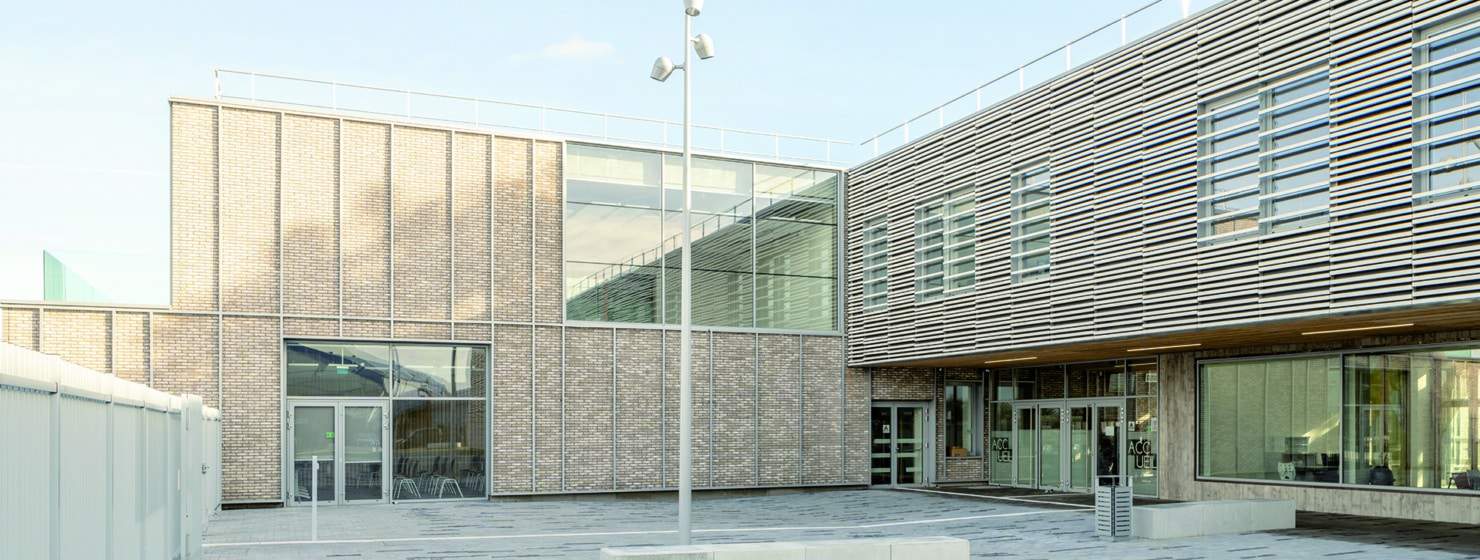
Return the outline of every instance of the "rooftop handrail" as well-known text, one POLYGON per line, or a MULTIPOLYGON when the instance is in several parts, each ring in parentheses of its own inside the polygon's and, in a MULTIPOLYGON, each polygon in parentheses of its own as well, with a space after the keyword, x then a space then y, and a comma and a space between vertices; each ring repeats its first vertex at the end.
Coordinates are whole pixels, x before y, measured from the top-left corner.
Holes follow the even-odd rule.
MULTIPOLYGON (((903 132, 899 145, 907 144, 911 138, 911 124, 935 116, 933 126, 915 136, 918 137, 946 126, 946 110, 958 102, 974 96, 976 105, 968 115, 979 111, 985 106, 982 97, 983 91, 1015 76, 1019 79, 1015 92, 990 101, 997 102, 1027 90, 1027 69, 1062 52, 1064 57, 1064 73, 1074 69, 1074 45, 1080 44, 1102 32, 1118 25, 1120 29, 1118 48, 1130 44, 1131 40, 1128 27, 1130 19, 1154 8, 1176 2, 1180 7, 1180 17, 1172 22, 1184 20, 1192 14, 1192 0, 1153 0, 1109 22, 1084 33, 1061 46, 1023 63, 1013 69, 993 77, 980 85, 903 121, 860 142, 858 146, 871 146, 873 158, 881 153, 880 141, 896 132, 903 132)), ((1082 59, 1086 61, 1110 51, 1105 51, 1082 59)), ((1207 0, 1206 4, 1216 3, 1216 0, 1207 0)), ((1136 39, 1151 35, 1150 31, 1136 39)), ((954 118, 949 122, 956 122, 960 118, 954 118)))
MULTIPOLYGON (((228 68, 214 68, 213 73, 213 91, 215 99, 245 99, 360 113, 403 116, 417 119, 464 123, 479 126, 533 130, 607 141, 619 141, 651 146, 666 150, 680 148, 681 144, 670 139, 669 128, 681 128, 682 123, 664 119, 561 107, 551 105, 450 94, 228 68), (258 79, 284 82, 290 85, 327 86, 327 103, 296 99, 284 99, 258 93, 258 79), (370 92, 393 94, 402 98, 402 107, 396 111, 344 103, 341 93, 370 92), (417 112, 412 101, 416 98, 469 104, 471 114, 458 117, 438 116, 417 112), (524 125, 485 118, 481 111, 485 107, 536 111, 538 124, 524 125), (592 117, 600 120, 600 132, 550 124, 550 116, 592 117), (646 137, 614 134, 610 128, 613 123, 661 126, 660 133, 646 137), (234 77, 247 78, 247 93, 226 93, 227 81, 234 77)), ((854 142, 820 137, 699 124, 693 124, 693 129, 717 133, 717 142, 695 141, 699 149, 730 155, 769 157, 779 161, 790 161, 831 165, 846 163, 838 158, 838 147, 844 153, 855 146, 854 142), (769 145, 770 151, 749 148, 737 148, 726 143, 736 136, 762 140, 769 145), (813 148, 806 156, 783 147, 783 142, 806 145, 813 148)))

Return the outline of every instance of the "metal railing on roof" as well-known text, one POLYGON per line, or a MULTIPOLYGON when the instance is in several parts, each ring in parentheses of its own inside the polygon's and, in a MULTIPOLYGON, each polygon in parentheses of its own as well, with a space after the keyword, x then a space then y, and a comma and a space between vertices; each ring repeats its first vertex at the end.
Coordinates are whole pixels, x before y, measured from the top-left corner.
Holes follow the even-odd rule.
MULTIPOLYGON (((411 119, 557 134, 566 137, 644 146, 662 150, 681 150, 682 123, 662 119, 557 107, 549 105, 462 96, 233 69, 218 68, 213 71, 214 98, 266 102, 370 115, 402 117, 411 119)), ((694 149, 724 155, 830 165, 843 164, 861 155, 857 144, 851 141, 694 124, 694 149)))
POLYGON ((973 114, 989 106, 1074 69, 1077 61, 1082 64, 1150 35, 1167 26, 1189 17, 1194 11, 1203 9, 1223 0, 1153 0, 1059 47, 992 78, 978 86, 859 143, 875 157, 973 114), (1055 62, 1062 55, 1062 63, 1055 62))

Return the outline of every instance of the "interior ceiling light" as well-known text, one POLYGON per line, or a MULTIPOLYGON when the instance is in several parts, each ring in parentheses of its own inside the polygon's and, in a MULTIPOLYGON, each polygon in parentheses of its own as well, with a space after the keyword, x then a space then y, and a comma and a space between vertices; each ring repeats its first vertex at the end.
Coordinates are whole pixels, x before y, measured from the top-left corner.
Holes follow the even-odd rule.
POLYGON ((1006 359, 990 360, 983 362, 983 363, 987 364, 1009 362, 1012 362, 1034 360, 1038 358, 1037 356, 1033 356, 1029 357, 1011 358, 1006 359))
POLYGON ((1127 349, 1127 352, 1133 352, 1148 351, 1179 348, 1200 347, 1202 343, 1192 343, 1188 344, 1183 344, 1147 347, 1127 349))
POLYGON ((1402 324, 1395 324, 1374 326, 1327 330, 1304 332, 1300 333, 1303 335, 1314 335, 1360 331, 1395 328, 1410 327, 1414 326, 1414 323, 1404 323, 1402 324))

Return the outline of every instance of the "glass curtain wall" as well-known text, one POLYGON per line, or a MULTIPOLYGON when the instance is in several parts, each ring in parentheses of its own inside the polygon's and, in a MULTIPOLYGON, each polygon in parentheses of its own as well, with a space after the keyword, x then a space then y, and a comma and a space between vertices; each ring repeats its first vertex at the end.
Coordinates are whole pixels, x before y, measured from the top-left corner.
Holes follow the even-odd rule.
MULTIPOLYGON (((484 495, 488 358, 488 349, 482 346, 291 341, 286 343, 286 394, 289 398, 304 397, 336 399, 345 404, 346 462, 374 463, 381 454, 379 408, 352 406, 356 401, 365 404, 391 402, 392 458, 393 463, 392 498, 398 500, 437 498, 478 497, 484 495), (375 445, 350 445, 362 440, 375 445)), ((333 432, 333 405, 322 409, 330 415, 319 432, 333 432)), ((305 440, 297 444, 305 450, 322 443, 305 440)), ((315 408, 308 413, 324 413, 315 408)))
MULTIPOLYGON (((1034 458, 1034 450, 1021 448, 1024 443, 1013 439, 1013 406, 1022 401, 1037 401, 1040 405, 1066 408, 1052 414, 1067 414, 1070 421, 1071 436, 1068 449, 1055 449, 1053 453, 1069 453, 1077 458, 1089 449, 1089 405, 1076 399, 1113 399, 1126 403, 1126 428, 1125 470, 1137 495, 1157 495, 1159 428, 1158 422, 1159 368, 1156 358, 1137 359, 1000 369, 994 372, 990 404, 986 407, 991 418, 989 446, 990 481, 995 484, 1013 484, 1013 458, 1015 453, 1022 454, 1019 465, 1034 458)), ((1088 487, 1088 473, 1073 472, 1070 479, 1076 487, 1088 487)), ((1019 415, 1019 432, 1033 425, 1032 419, 1019 415)), ((1083 463, 1071 460, 1071 468, 1081 468, 1083 463)))
POLYGON ((1199 473, 1208 477, 1292 481, 1475 491, 1480 478, 1480 463, 1477 459, 1477 415, 1480 411, 1477 387, 1480 382, 1480 347, 1355 353, 1314 357, 1277 358, 1201 364, 1199 382, 1199 473))
MULTIPOLYGON (((694 156, 691 173, 694 322, 702 326, 745 327, 831 331, 837 329, 837 172, 694 156)), ((567 145, 565 252, 566 315, 569 320, 638 323, 678 323, 682 240, 682 157, 670 154, 576 144, 567 145)))

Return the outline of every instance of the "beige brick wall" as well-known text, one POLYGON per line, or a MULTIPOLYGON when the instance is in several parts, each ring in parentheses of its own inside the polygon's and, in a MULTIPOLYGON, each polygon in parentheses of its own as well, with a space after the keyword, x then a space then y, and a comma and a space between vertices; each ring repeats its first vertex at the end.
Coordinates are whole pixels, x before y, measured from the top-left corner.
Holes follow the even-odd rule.
MULTIPOLYGON (((265 502, 281 500, 281 339, 289 338, 458 340, 492 345, 489 452, 495 493, 637 490, 677 485, 678 333, 650 328, 558 326, 563 321, 561 143, 387 123, 177 101, 172 106, 172 309, 98 309, 0 304, 5 341, 60 354, 69 360, 173 392, 196 394, 224 411, 225 496, 228 501, 265 502), (221 308, 217 310, 219 236, 221 308), (217 185, 218 113, 221 145, 217 185)), ((694 343, 694 479, 697 487, 838 483, 845 468, 837 444, 843 419, 867 426, 867 383, 849 385, 848 411, 841 410, 841 338, 761 335, 761 360, 757 360, 757 334, 696 331, 694 343)), ((862 434, 863 458, 846 467, 867 477, 866 433, 862 434)))
POLYGON ((657 389, 662 382, 662 334, 655 330, 619 329, 614 332, 616 350, 615 422, 618 478, 615 486, 620 489, 637 489, 661 487, 662 483, 662 392, 657 389))
POLYGON ((115 312, 113 316, 113 340, 111 352, 113 361, 114 373, 125 380, 147 384, 149 380, 149 362, 151 338, 150 334, 149 315, 145 313, 115 312))
POLYGON ((800 340, 798 336, 760 335, 759 340, 760 436, 761 459, 760 482, 767 485, 791 485, 801 483, 801 433, 802 421, 800 340))
POLYGON ((393 152, 394 156, 392 193, 394 224, 394 310, 396 319, 450 319, 451 275, 451 235, 450 132, 398 126, 393 131, 393 152))
POLYGON ((495 321, 530 321, 532 317, 531 304, 531 177, 530 168, 532 141, 500 137, 494 140, 495 156, 494 169, 496 178, 493 211, 494 217, 494 277, 493 312, 495 321))
MULTIPOLYGON (((565 417, 563 389, 562 342, 562 329, 557 327, 534 327, 534 351, 537 358, 534 363, 534 398, 535 430, 538 435, 534 441, 536 492, 557 492, 563 490, 566 463, 564 451, 565 420, 571 420, 565 417)), ((581 416, 577 415, 573 421, 574 429, 582 429, 581 416)))
POLYGON ((284 312, 294 314, 333 315, 339 313, 339 171, 339 122, 333 119, 291 115, 282 118, 282 173, 284 312))
MULTIPOLYGON (((217 318, 210 316, 156 313, 153 340, 158 345, 154 353, 155 361, 153 387, 162 391, 178 394, 185 393, 200 395, 207 406, 220 407, 217 378, 217 345, 218 341, 217 318)), ((223 422, 223 438, 230 434, 223 422)), ((223 408, 223 416, 230 410, 223 408)))
MULTIPOLYGON (((453 137, 452 181, 453 185, 454 247, 453 280, 455 289, 453 317, 458 320, 490 320, 491 247, 492 137, 485 135, 457 133, 453 137)), ((481 336, 477 340, 487 340, 488 336, 481 336)))
POLYGON ((743 486, 754 485, 758 479, 757 431, 759 427, 757 403, 756 341, 755 335, 736 333, 715 333, 712 377, 708 371, 696 373, 713 379, 714 483, 718 486, 743 486))
POLYGON ((492 489, 494 493, 527 492, 532 491, 533 471, 531 456, 533 444, 531 401, 531 367, 532 337, 531 326, 499 325, 494 328, 494 351, 492 409, 492 489))
POLYGON ((615 441, 613 427, 613 381, 614 375, 612 337, 612 329, 567 329, 567 360, 565 397, 567 420, 577 422, 578 428, 565 433, 567 460, 567 487, 572 490, 612 489, 615 478, 612 453, 615 441))
POLYGON ((221 374, 223 399, 222 434, 222 452, 223 500, 242 501, 274 501, 280 496, 280 409, 281 375, 279 322, 277 318, 227 316, 222 319, 222 363, 221 374))
POLYGON ((354 317, 385 318, 390 316, 389 282, 390 278, 389 156, 390 126, 344 120, 341 131, 342 151, 342 174, 343 285, 344 315, 354 317))
POLYGON ((216 237, 217 187, 216 182, 217 108, 183 103, 174 103, 171 113, 171 306, 178 310, 214 310, 217 303, 217 268, 216 237))
POLYGON ((56 355, 72 363, 101 372, 111 372, 110 346, 106 343, 110 337, 109 313, 105 311, 52 309, 45 311, 41 319, 41 352, 56 355))
POLYGON ((562 146, 559 142, 538 141, 534 143, 532 156, 535 244, 534 277, 532 294, 535 321, 555 323, 563 320, 563 260, 562 256, 563 234, 561 227, 563 221, 562 146))
POLYGON ((223 311, 235 312, 273 313, 278 311, 278 226, 279 129, 278 114, 223 108, 220 119, 221 135, 220 219, 221 275, 221 306, 223 311))

